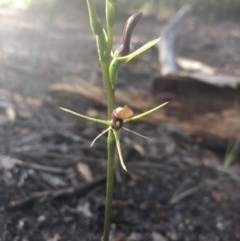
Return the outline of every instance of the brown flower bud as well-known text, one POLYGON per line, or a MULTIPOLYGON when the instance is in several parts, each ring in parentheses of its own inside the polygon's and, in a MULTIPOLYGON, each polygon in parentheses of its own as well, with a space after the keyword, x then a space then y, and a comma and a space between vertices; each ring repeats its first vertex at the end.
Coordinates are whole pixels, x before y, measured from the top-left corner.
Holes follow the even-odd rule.
POLYGON ((142 12, 141 12, 130 16, 127 20, 124 27, 122 35, 122 43, 120 47, 116 50, 116 54, 119 56, 124 56, 129 54, 130 52, 130 43, 132 34, 135 27, 140 20, 142 16, 142 12))

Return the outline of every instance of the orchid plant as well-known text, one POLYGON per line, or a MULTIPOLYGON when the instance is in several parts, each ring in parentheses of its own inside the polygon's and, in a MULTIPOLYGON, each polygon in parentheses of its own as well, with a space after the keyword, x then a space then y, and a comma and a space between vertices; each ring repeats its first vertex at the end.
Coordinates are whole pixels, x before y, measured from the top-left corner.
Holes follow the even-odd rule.
POLYGON ((119 66, 126 63, 158 43, 160 39, 158 38, 147 43, 135 51, 130 52, 130 45, 132 33, 136 25, 142 16, 142 13, 135 14, 129 17, 124 27, 122 35, 122 42, 120 46, 116 51, 112 52, 115 17, 117 4, 117 0, 105 0, 105 4, 106 10, 105 14, 106 28, 104 28, 102 22, 97 14, 94 0, 86 0, 88 8, 91 30, 95 34, 99 60, 101 68, 103 82, 106 95, 106 99, 108 111, 107 120, 90 117, 62 107, 60 107, 63 111, 67 112, 87 120, 102 124, 106 127, 92 142, 91 147, 95 142, 95 141, 103 135, 108 133, 107 144, 108 159, 107 170, 106 203, 105 210, 104 227, 102 241, 109 241, 110 226, 112 209, 112 203, 114 183, 115 165, 115 152, 117 151, 122 168, 127 171, 125 163, 123 159, 119 137, 119 130, 122 129, 132 132, 141 137, 147 137, 128 129, 124 125, 125 123, 139 119, 156 111, 168 103, 167 102, 138 115, 134 115, 133 111, 128 106, 120 107, 115 107, 115 90, 117 79, 117 75, 119 66))

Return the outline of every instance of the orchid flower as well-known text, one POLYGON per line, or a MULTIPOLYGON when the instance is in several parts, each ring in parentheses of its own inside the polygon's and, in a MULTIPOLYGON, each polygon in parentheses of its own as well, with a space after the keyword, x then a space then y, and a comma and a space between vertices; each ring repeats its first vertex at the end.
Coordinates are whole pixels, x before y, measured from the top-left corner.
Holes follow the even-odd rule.
POLYGON ((119 159, 122 167, 126 172, 128 170, 127 169, 123 159, 123 155, 122 154, 119 133, 118 133, 120 129, 130 132, 144 138, 145 138, 149 139, 143 135, 142 135, 123 126, 125 124, 124 123, 136 120, 141 118, 152 113, 166 105, 169 102, 166 102, 153 108, 147 111, 137 115, 134 115, 133 111, 127 106, 126 105, 123 107, 119 107, 113 110, 112 115, 112 119, 110 120, 99 119, 84 115, 66 108, 60 107, 63 111, 67 112, 84 119, 98 123, 99 123, 104 125, 108 127, 105 129, 98 135, 94 139, 91 144, 91 146, 102 136, 110 131, 112 131, 113 132, 116 143, 117 150, 119 159))

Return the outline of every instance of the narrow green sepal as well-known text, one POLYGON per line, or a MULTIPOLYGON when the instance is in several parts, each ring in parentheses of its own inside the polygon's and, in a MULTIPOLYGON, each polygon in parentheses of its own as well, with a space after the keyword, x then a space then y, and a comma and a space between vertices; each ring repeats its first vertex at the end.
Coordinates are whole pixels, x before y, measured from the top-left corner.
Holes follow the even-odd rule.
POLYGON ((124 170, 127 171, 123 158, 121 149, 121 145, 120 144, 118 132, 116 130, 112 129, 113 133, 115 138, 116 144, 118 155, 120 162, 121 165, 124 170))
POLYGON ((97 140, 103 135, 109 131, 111 127, 109 127, 103 131, 98 135, 97 135, 96 139, 95 137, 91 144, 90 146, 92 147, 97 140))
POLYGON ((114 53, 113 57, 114 57, 120 61, 122 63, 126 63, 128 62, 142 53, 149 49, 155 45, 159 42, 160 38, 156 38, 158 39, 155 39, 147 43, 135 51, 128 55, 122 57, 118 57, 117 54, 118 53, 114 53))
POLYGON ((122 129, 124 129, 126 131, 138 136, 148 140, 150 140, 150 138, 139 133, 131 130, 125 127, 122 127, 122 129))
POLYGON ((142 113, 138 115, 136 115, 132 117, 125 120, 124 119, 124 123, 127 122, 139 119, 143 117, 152 113, 161 108, 167 104, 169 103, 167 102, 164 103, 154 108, 142 113))
POLYGON ((68 109, 66 108, 60 107, 58 107, 62 110, 69 113, 84 119, 94 122, 109 126, 109 121, 101 119, 90 117, 79 113, 68 109))

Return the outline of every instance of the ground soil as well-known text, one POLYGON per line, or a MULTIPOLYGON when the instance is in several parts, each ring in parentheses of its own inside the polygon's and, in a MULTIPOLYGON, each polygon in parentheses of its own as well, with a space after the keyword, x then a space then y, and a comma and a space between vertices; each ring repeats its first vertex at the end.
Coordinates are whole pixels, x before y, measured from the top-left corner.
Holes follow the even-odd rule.
MULTIPOLYGON (((1 31, 0 29, 2 55, 0 67, 1 106, 0 129, 0 241, 96 241, 101 239, 103 225, 106 175, 106 137, 101 138, 91 149, 90 144, 96 135, 102 131, 102 127, 76 118, 59 110, 57 106, 62 105, 87 114, 104 118, 106 114, 105 102, 103 97, 100 72, 96 58, 94 39, 89 29, 86 9, 78 4, 43 5, 21 10, 7 6, 0 8, 1 31)), ((239 90, 218 89, 200 84, 156 83, 160 71, 155 48, 128 65, 120 69, 117 96, 120 104, 128 104, 138 112, 167 100, 172 101, 161 113, 146 120, 131 124, 127 127, 151 138, 147 140, 123 131, 121 141, 128 172, 123 172, 119 166, 116 172, 116 188, 114 194, 111 240, 118 241, 231 241, 240 240, 240 229, 239 154, 236 147, 232 155, 235 159, 234 164, 226 169, 222 166, 230 138, 234 141, 238 136, 236 108, 239 98, 239 90)), ((225 22, 210 24, 200 24, 193 17, 187 24, 179 39, 177 49, 179 54, 202 61, 214 67, 218 72, 239 76, 240 54, 239 44, 240 38, 239 26, 235 23, 225 22)), ((146 17, 137 28, 133 41, 136 46, 157 36, 166 20, 159 20, 153 17, 146 17)), ((117 22, 116 43, 120 40, 122 17, 117 22)))

